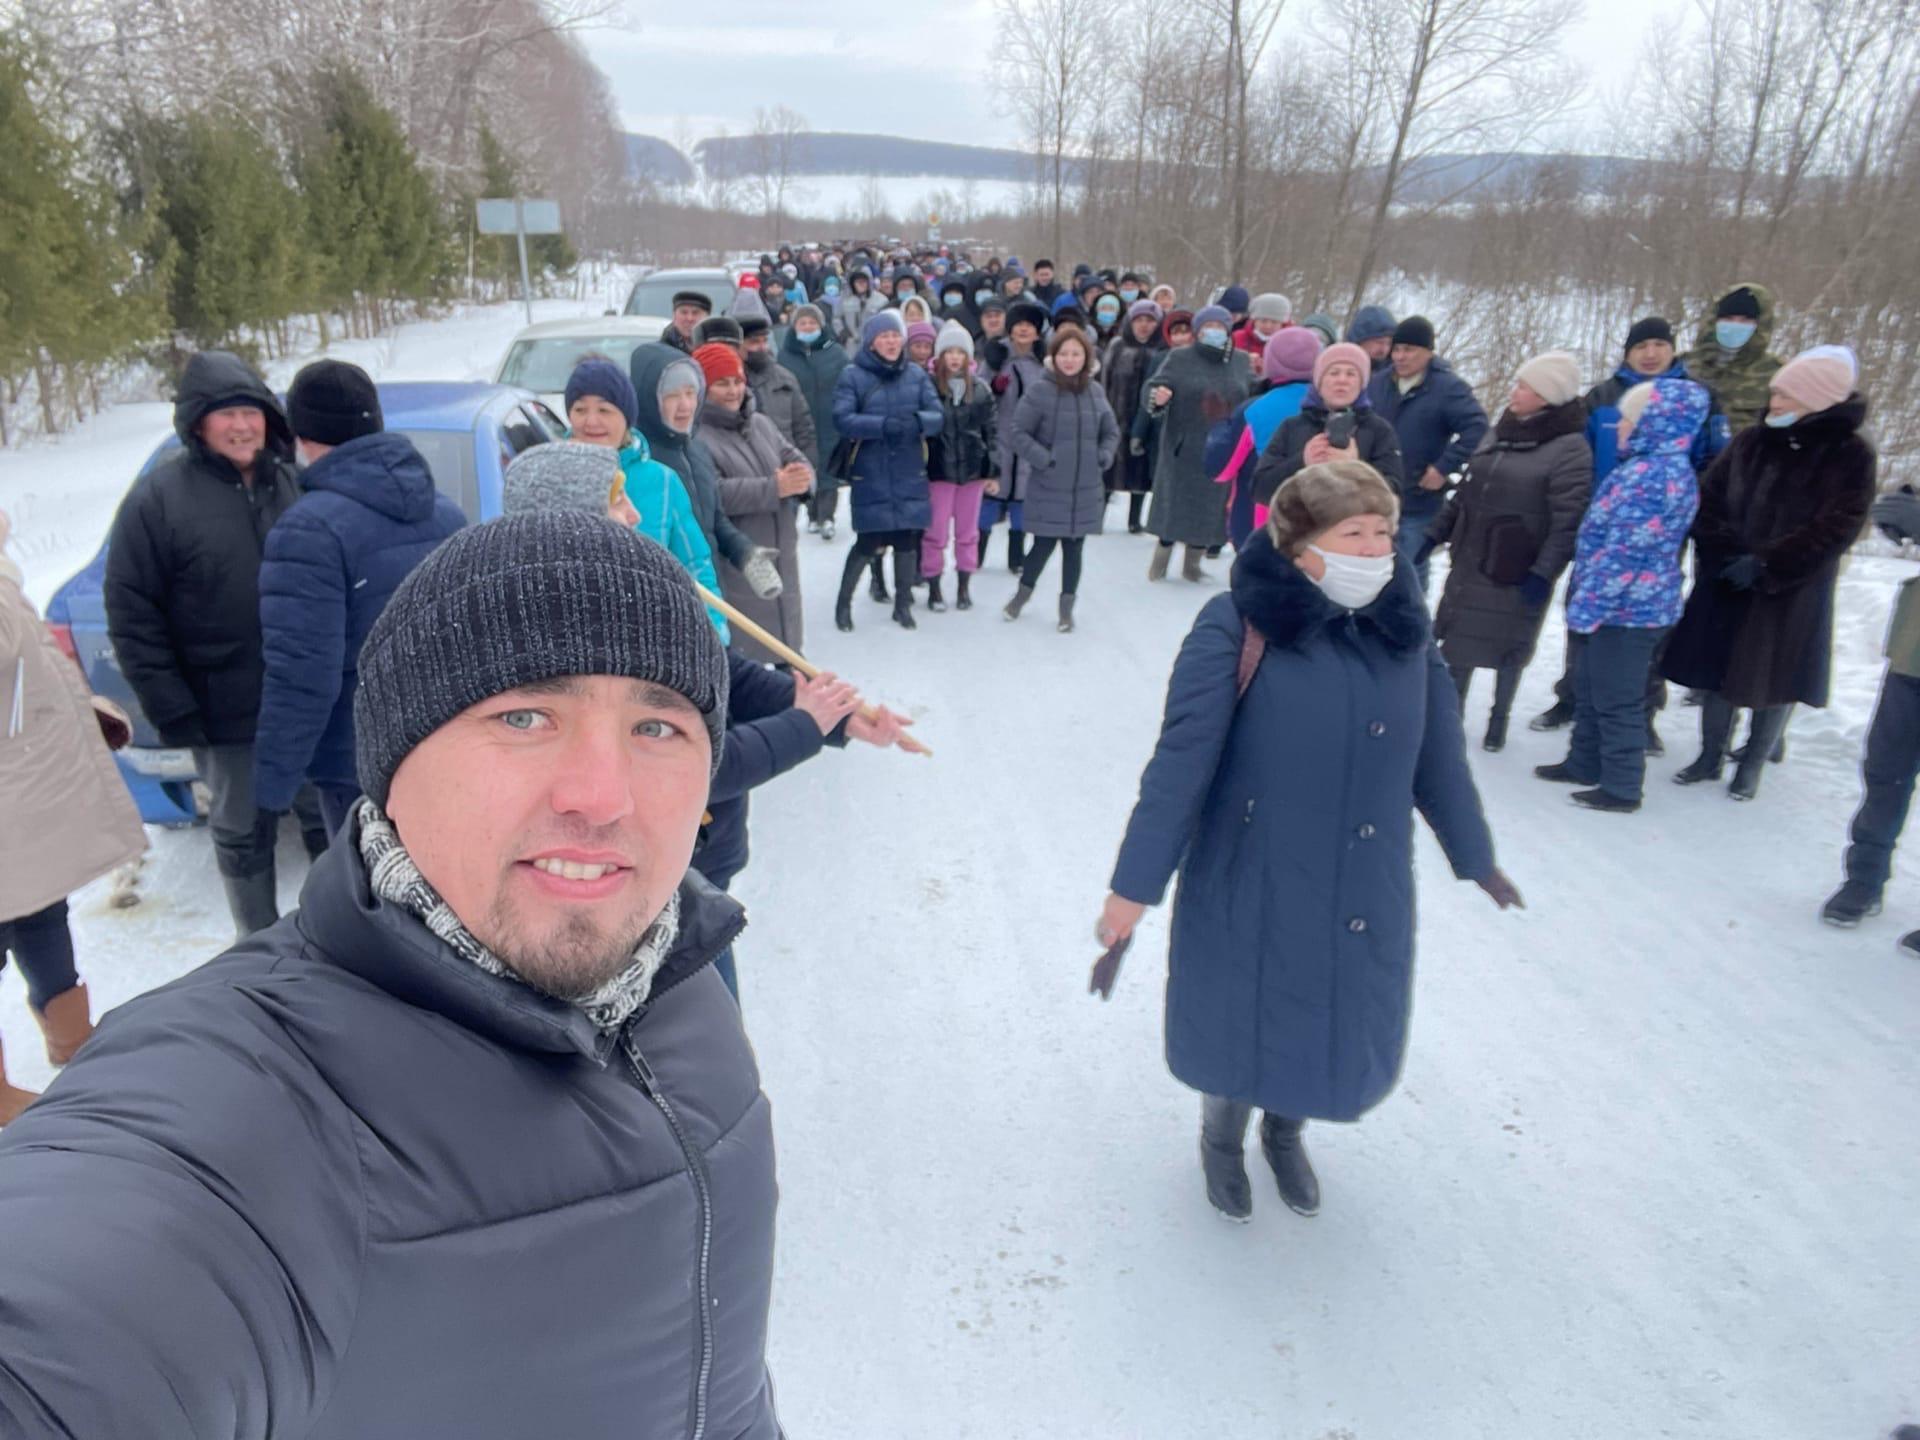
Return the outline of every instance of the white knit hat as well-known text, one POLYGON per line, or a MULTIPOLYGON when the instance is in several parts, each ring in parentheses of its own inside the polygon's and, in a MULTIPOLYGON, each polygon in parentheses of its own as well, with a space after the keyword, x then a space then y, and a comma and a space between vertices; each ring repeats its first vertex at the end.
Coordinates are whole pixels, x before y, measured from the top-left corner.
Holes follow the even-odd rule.
POLYGON ((1578 359, 1568 351, 1550 351, 1531 358, 1520 366, 1515 378, 1517 382, 1526 384, 1550 406, 1557 407, 1573 401, 1580 395, 1581 375, 1578 359))
POLYGON ((1289 298, 1277 292, 1266 292, 1253 297, 1247 312, 1250 320, 1274 320, 1284 324, 1292 319, 1293 305, 1289 298))
POLYGON ((947 350, 958 349, 964 351, 970 361, 975 353, 973 340, 969 331, 957 321, 949 320, 940 329, 936 338, 934 353, 936 358, 947 350))

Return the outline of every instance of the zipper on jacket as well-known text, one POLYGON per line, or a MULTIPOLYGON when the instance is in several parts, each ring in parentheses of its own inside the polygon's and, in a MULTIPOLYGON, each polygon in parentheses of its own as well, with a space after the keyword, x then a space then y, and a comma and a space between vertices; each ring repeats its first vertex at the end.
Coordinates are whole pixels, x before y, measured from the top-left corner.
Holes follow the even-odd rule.
POLYGON ((704 1440, 707 1424, 708 1390, 714 1359, 710 1267, 714 1220, 710 1181, 705 1160, 688 1136, 675 1109, 660 1088, 653 1073, 630 1033, 622 1034, 622 1053, 652 1102, 662 1114, 681 1149, 699 1200, 701 1227, 698 1255, 696 1298, 700 1310, 698 1358, 694 1399, 694 1421, 689 1440, 704 1440))

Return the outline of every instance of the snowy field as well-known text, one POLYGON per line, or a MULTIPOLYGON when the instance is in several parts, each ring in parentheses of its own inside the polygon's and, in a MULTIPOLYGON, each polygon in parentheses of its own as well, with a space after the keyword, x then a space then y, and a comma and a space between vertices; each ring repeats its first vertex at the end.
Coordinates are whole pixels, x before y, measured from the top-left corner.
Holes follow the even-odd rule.
MULTIPOLYGON (((754 920, 739 949, 746 1010, 778 1124, 783 1198, 772 1356, 784 1422, 795 1439, 1079 1440, 1736 1437, 1867 1440, 1920 1413, 1920 968, 1892 945, 1920 916, 1920 885, 1904 863, 1883 918, 1845 935, 1815 918, 1836 881, 1892 591, 1911 563, 1859 558, 1842 582, 1834 708, 1795 717, 1788 755, 1751 806, 1666 783, 1691 754, 1696 711, 1671 709, 1640 816, 1584 813, 1528 772, 1565 747, 1520 725, 1506 754, 1472 756, 1503 857, 1531 908, 1506 916, 1450 875, 1426 838, 1417 1019, 1403 1085, 1360 1126, 1309 1129, 1326 1201, 1313 1221, 1283 1210, 1254 1155, 1257 1213, 1250 1229, 1221 1223, 1205 1203, 1197 1162, 1198 1101, 1166 1074, 1159 1033, 1166 913, 1150 915, 1110 1005, 1086 994, 1091 927, 1157 721, 1171 658, 1200 604, 1224 582, 1146 584, 1147 541, 1114 534, 1090 544, 1076 635, 1052 630, 1054 573, 1017 627, 997 616, 1014 583, 1001 567, 981 577, 976 611, 929 616, 909 635, 862 595, 851 637, 829 620, 845 536, 801 539, 814 656, 914 716, 937 757, 831 752, 755 796, 754 862, 737 886, 754 920)), ((125 405, 59 442, 0 454, 0 492, 38 600, 91 554, 134 467, 168 423, 164 406, 125 405)), ((82 967, 100 1004, 113 1006, 215 954, 230 932, 204 831, 156 832, 140 907, 112 912, 99 885, 74 901, 82 967)), ((337 350, 389 378, 485 378, 521 316, 501 306, 337 350)), ((18 977, 0 976, 0 1027, 18 1081, 47 1079, 18 977)), ((1546 705, 1562 642, 1553 624, 1521 691, 1521 717, 1546 705)), ((304 861, 282 845, 283 903, 293 904, 304 861)), ((1488 691, 1484 675, 1468 721, 1476 742, 1488 691)))

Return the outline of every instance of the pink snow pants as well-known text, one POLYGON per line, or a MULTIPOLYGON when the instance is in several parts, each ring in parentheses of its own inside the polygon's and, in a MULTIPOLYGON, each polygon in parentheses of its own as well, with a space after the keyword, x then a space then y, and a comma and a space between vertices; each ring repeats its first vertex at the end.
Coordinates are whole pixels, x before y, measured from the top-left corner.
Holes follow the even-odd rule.
POLYGON ((956 571, 971 574, 979 570, 979 523, 986 483, 985 479, 961 484, 935 480, 929 486, 932 520, 922 539, 920 568, 923 578, 938 577, 943 572, 945 550, 952 532, 956 571))

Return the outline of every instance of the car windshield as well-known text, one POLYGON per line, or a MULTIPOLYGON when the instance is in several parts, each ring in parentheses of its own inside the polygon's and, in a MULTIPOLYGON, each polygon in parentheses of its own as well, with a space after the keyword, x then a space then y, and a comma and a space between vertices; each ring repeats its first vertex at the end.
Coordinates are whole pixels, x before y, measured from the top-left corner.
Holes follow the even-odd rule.
POLYGON ((642 336, 628 334, 607 336, 588 335, 520 340, 512 345, 502 365, 498 378, 501 383, 520 386, 538 392, 563 392, 573 370, 581 361, 591 358, 602 358, 612 361, 623 371, 627 370, 635 347, 645 342, 642 336))
POLYGON ((474 458, 472 433, 467 431, 409 430, 402 432, 413 444, 427 464, 437 491, 458 501, 470 487, 474 458))
POLYGON ((725 314, 733 299, 733 288, 730 281, 723 279, 694 281, 650 278, 636 283, 628 301, 625 313, 671 319, 673 295, 682 291, 697 291, 708 296, 714 314, 725 314))

